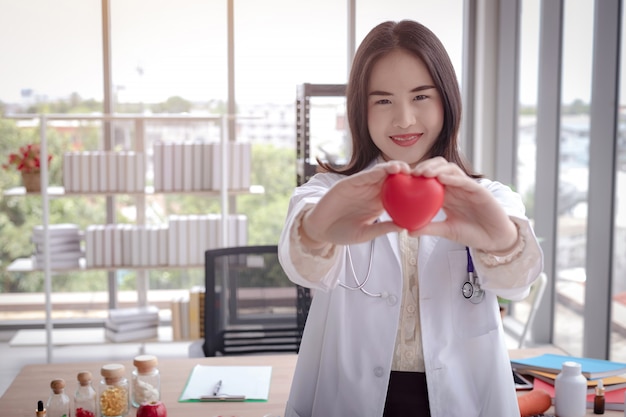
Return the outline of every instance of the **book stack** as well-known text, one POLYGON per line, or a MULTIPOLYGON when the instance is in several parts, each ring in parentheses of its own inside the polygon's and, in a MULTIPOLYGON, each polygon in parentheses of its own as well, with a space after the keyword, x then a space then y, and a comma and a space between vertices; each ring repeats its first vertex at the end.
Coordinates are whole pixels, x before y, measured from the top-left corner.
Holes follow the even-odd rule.
POLYGON ((587 379, 587 408, 593 408, 594 404, 595 389, 601 379, 605 390, 605 409, 623 411, 626 392, 626 377, 622 376, 626 373, 626 363, 590 358, 551 354, 544 354, 528 358, 511 360, 512 368, 521 373, 534 378, 534 389, 541 389, 549 393, 554 401, 556 379, 561 370, 563 362, 572 361, 581 364, 582 373, 587 379))
POLYGON ((195 340, 204 338, 204 305, 205 289, 201 286, 195 286, 190 289, 188 294, 173 298, 170 303, 172 315, 172 328, 173 340, 195 340))
MULTIPOLYGON (((51 269, 68 269, 80 267, 80 260, 83 255, 81 248, 81 233, 77 224, 55 224, 48 226, 49 243, 48 246, 50 253, 49 260, 51 269)), ((44 227, 40 225, 33 228, 32 241, 34 245, 34 252, 32 256, 34 268, 44 268, 45 247, 44 242, 44 227)))
POLYGON ((113 309, 109 310, 108 318, 105 323, 105 335, 108 340, 115 342, 122 342, 138 340, 150 339, 158 337, 159 311, 156 306, 147 306, 143 307, 118 309, 113 309))

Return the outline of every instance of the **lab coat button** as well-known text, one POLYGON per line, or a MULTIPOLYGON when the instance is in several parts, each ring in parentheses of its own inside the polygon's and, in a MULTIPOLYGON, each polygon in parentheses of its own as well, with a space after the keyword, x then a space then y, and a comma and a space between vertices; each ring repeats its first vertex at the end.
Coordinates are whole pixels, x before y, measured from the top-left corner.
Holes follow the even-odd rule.
POLYGON ((387 298, 387 301, 388 305, 393 306, 394 306, 398 303, 398 299, 397 296, 393 295, 389 295, 387 298))
POLYGON ((413 305, 411 304, 406 307, 407 312, 411 313, 415 313, 416 309, 415 305, 413 305))
POLYGON ((377 377, 382 377, 384 374, 384 369, 381 367, 379 366, 374 368, 374 375, 377 377))

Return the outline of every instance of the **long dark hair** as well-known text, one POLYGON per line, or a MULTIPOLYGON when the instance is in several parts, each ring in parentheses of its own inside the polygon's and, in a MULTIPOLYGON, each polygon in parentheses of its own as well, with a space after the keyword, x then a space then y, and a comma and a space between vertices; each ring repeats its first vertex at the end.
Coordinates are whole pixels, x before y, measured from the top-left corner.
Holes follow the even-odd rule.
POLYGON ((346 93, 347 105, 347 114, 352 140, 352 158, 344 167, 333 167, 325 163, 319 163, 325 170, 350 176, 365 169, 380 153, 369 134, 367 116, 368 86, 373 66, 379 59, 395 49, 401 48, 413 54, 424 62, 441 97, 444 114, 442 130, 429 152, 429 157, 442 156, 447 160, 455 163, 467 174, 473 177, 481 177, 472 171, 459 151, 457 138, 460 126, 462 105, 460 89, 452 63, 443 45, 434 33, 420 23, 408 20, 398 22, 388 21, 375 26, 364 39, 357 50, 353 62, 346 93))

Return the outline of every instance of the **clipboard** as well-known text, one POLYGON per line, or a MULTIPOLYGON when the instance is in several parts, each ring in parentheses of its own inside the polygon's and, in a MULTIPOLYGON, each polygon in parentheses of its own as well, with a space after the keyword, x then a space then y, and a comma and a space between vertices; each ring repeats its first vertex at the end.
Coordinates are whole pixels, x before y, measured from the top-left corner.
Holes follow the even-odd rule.
POLYGON ((242 401, 251 402, 268 400, 272 369, 271 366, 217 366, 195 365, 190 374, 178 401, 183 402, 223 402, 242 401), (221 380, 221 385, 218 395, 214 393, 214 388, 221 380))

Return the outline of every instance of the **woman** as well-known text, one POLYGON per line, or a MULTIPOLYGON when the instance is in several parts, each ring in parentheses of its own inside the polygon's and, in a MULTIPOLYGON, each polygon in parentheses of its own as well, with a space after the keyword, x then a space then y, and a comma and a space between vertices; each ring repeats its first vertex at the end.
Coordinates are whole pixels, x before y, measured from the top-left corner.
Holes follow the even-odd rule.
POLYGON ((349 163, 341 169, 323 165, 327 172, 320 173, 294 191, 279 246, 280 262, 292 282, 316 289, 306 325, 285 416, 482 416, 486 417, 519 415, 511 370, 498 309, 497 296, 517 300, 526 296, 532 283, 542 270, 542 253, 524 211, 520 197, 509 188, 472 173, 458 152, 457 139, 461 114, 460 92, 451 61, 438 38, 422 24, 411 21, 381 23, 365 37, 355 56, 347 90, 347 108, 354 152, 349 163), (381 203, 381 186, 388 175, 398 173, 435 178, 446 188, 443 206, 432 222, 417 230, 407 231, 394 224, 381 203), (470 252, 483 296, 468 299, 462 288, 469 279, 470 252))

